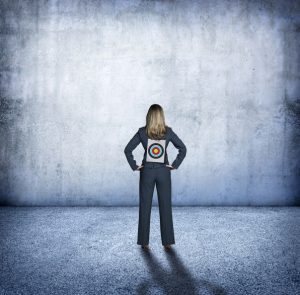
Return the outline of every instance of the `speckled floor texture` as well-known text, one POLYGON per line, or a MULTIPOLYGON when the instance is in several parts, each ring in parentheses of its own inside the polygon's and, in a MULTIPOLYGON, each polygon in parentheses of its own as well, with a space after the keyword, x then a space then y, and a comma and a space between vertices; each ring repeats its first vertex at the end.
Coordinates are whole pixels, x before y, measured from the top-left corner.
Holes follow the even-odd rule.
POLYGON ((0 294, 140 294, 244 294, 300 294, 299 266, 300 222, 300 207, 173 207, 173 218, 175 234, 175 243, 171 252, 167 252, 163 249, 160 236, 158 208, 153 206, 151 217, 150 240, 150 252, 143 250, 136 243, 137 237, 138 207, 0 207, 0 267, 0 294))

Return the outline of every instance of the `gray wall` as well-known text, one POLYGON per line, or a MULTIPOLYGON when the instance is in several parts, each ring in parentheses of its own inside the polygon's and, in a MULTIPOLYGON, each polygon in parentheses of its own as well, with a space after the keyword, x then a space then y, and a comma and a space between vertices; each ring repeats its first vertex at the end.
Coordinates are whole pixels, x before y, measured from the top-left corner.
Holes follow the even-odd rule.
MULTIPOLYGON (((8 1, 1 1, 0 120, 0 203, 5 205, 138 205, 138 173, 131 170, 123 153, 124 147, 140 126, 144 126, 146 113, 151 103, 160 103, 164 108, 167 122, 187 145, 187 156, 178 170, 172 171, 173 205, 299 205, 300 185, 299 141, 300 137, 300 103, 299 96, 300 8, 299 1, 75 1, 8 1)), ((133 152, 139 165, 142 159, 143 150, 141 145, 133 152)), ((171 143, 168 150, 171 161, 176 155, 177 151, 171 143)), ((153 205, 157 205, 157 195, 155 191, 153 205)))

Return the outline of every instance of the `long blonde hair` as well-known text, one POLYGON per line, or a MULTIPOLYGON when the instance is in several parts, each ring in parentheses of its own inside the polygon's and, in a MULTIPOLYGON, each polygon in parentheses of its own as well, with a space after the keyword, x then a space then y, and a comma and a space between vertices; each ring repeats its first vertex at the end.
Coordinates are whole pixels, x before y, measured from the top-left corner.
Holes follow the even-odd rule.
POLYGON ((147 113, 146 120, 146 132, 148 137, 152 139, 161 139, 165 134, 168 126, 165 124, 165 120, 163 108, 158 104, 152 104, 149 109, 147 113))

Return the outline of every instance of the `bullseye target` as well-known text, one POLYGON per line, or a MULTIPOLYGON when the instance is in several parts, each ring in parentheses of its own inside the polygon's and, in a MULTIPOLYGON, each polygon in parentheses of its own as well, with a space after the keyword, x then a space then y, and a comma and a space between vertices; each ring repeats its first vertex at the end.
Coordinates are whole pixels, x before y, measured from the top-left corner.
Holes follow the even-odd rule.
POLYGON ((146 161, 149 162, 155 162, 164 163, 165 159, 165 152, 166 140, 164 139, 159 140, 155 140, 148 138, 147 149, 147 154, 146 161))
POLYGON ((151 144, 148 150, 148 152, 151 157, 156 159, 162 156, 164 152, 164 149, 162 145, 157 143, 153 143, 155 144, 151 144))

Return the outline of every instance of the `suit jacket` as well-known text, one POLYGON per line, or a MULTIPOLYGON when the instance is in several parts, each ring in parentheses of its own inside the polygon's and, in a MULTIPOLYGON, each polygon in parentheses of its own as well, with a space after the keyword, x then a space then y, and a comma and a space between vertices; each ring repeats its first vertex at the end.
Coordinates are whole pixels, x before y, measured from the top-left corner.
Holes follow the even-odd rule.
POLYGON ((132 153, 134 149, 138 146, 141 142, 145 150, 142 162, 142 166, 157 167, 164 165, 169 165, 167 150, 168 143, 171 141, 175 147, 179 150, 176 158, 171 165, 175 168, 178 169, 178 168, 182 162, 186 155, 187 150, 185 145, 182 141, 172 129, 173 128, 166 126, 167 130, 166 134, 161 139, 166 139, 165 154, 164 163, 146 162, 147 150, 147 141, 148 137, 146 131, 146 126, 144 126, 139 128, 135 134, 125 147, 124 152, 128 162, 132 170, 136 170, 139 166, 137 165, 132 153))

